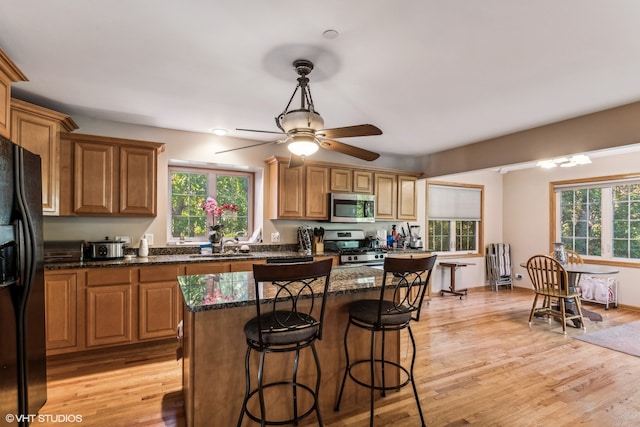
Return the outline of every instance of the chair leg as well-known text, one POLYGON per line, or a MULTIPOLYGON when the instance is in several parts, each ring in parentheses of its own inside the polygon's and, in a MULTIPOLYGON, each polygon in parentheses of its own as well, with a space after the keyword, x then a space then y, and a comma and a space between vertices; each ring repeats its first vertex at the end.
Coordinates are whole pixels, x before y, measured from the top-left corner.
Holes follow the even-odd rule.
POLYGON ((584 321, 583 315, 581 307, 580 297, 574 297, 574 299, 577 311, 580 316, 580 319, 582 327, 583 330, 586 331, 586 325, 584 321))
POLYGON ((319 357, 314 343, 312 343, 311 347, 314 357, 317 369, 317 380, 315 390, 315 400, 314 402, 318 424, 320 427, 324 426, 318 401, 321 381, 321 370, 319 357))
POLYGON ((350 323, 348 323, 345 332, 344 337, 345 359, 345 369, 341 385, 334 407, 334 411, 339 411, 341 399, 344 389, 347 377, 350 367, 349 353, 348 350, 347 339, 350 326, 350 323))
POLYGON ((420 416, 421 422, 422 427, 426 427, 426 425, 422 411, 417 389, 414 379, 414 368, 416 356, 416 349, 415 340, 410 326, 409 325, 408 330, 412 346, 412 358, 410 368, 410 379, 414 393, 418 411, 420 416))
POLYGON ((263 384, 263 380, 265 352, 261 352, 260 357, 258 372, 258 388, 259 400, 261 412, 261 426, 264 427, 266 426, 266 409, 264 397, 263 384))
POLYGON ((567 335, 566 334, 566 318, 565 299, 563 298, 558 298, 559 302, 561 314, 561 319, 563 334, 567 335))
POLYGON ((370 350, 370 377, 371 381, 370 386, 370 427, 374 426, 373 419, 374 421, 374 398, 375 386, 374 388, 375 380, 375 331, 371 331, 370 350))
POLYGON ((532 320, 534 315, 535 309, 537 302, 538 298, 538 294, 535 294, 529 319, 529 326, 533 325, 532 324, 532 320))
POLYGON ((386 392, 385 388, 386 384, 385 379, 385 330, 383 327, 382 331, 381 356, 381 377, 382 385, 381 396, 386 397, 386 392))
MULTIPOLYGON (((297 388, 297 377, 299 362, 300 350, 296 349, 293 367, 292 378, 292 389, 293 401, 292 399, 293 407, 293 415, 294 419, 298 419, 298 404, 297 399, 298 401, 297 388)), ((297 425, 297 422, 294 424, 297 425)))
POLYGON ((242 422, 244 415, 246 411, 246 407, 248 400, 250 392, 250 363, 249 363, 251 351, 251 347, 248 347, 245 358, 245 374, 246 386, 245 397, 244 397, 240 415, 238 420, 237 427, 241 427, 242 422))

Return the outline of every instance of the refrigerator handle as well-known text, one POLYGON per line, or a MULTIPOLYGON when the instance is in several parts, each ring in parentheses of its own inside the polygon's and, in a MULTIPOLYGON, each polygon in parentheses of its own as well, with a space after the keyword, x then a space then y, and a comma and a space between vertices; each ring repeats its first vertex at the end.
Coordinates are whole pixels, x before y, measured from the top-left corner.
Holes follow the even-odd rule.
POLYGON ((26 268, 27 264, 27 257, 24 239, 24 229, 23 224, 21 220, 18 219, 14 221, 14 225, 17 251, 18 265, 18 285, 22 285, 29 282, 26 281, 30 278, 24 277, 29 273, 26 268))

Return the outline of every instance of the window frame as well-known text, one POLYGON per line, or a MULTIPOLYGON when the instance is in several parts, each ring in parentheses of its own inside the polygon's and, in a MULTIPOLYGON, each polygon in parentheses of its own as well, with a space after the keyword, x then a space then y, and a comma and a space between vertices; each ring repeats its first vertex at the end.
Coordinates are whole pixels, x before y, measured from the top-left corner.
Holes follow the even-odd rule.
POLYGON ((429 215, 429 186, 431 185, 464 189, 475 189, 480 191, 480 219, 465 219, 461 218, 443 219, 434 219, 434 221, 449 221, 449 226, 450 236, 454 237, 449 242, 449 251, 434 251, 433 253, 443 256, 468 257, 473 257, 484 256, 485 252, 484 241, 484 185, 476 184, 469 184, 427 180, 426 185, 426 196, 425 223, 426 227, 425 234, 425 250, 428 250, 429 244, 429 224, 430 220, 429 215), (458 244, 456 232, 458 222, 472 221, 476 223, 476 251, 465 250, 461 251, 456 250, 458 244))
MULTIPOLYGON (((173 164, 169 163, 167 177, 168 182, 167 186, 168 190, 167 205, 168 212, 167 219, 167 243, 175 243, 183 241, 180 238, 172 236, 171 228, 172 220, 171 208, 172 204, 172 172, 199 173, 208 175, 207 179, 209 184, 215 183, 217 175, 229 175, 245 177, 249 180, 248 186, 247 203, 247 223, 248 227, 246 239, 253 235, 255 228, 255 208, 254 204, 256 187, 255 189, 255 173, 251 171, 227 169, 227 168, 216 167, 215 165, 205 166, 201 164, 195 165, 173 164)), ((195 236, 185 238, 185 242, 196 244, 203 243, 208 241, 206 237, 195 236)), ((217 199, 217 188, 215 196, 211 194, 207 195, 217 199)))
POLYGON ((593 264, 640 268, 640 259, 624 258, 613 258, 613 213, 612 200, 613 186, 637 183, 640 181, 640 173, 633 173, 629 174, 592 177, 558 181, 549 182, 549 204, 550 208, 549 231, 549 251, 553 249, 553 242, 561 241, 561 214, 560 194, 562 190, 593 188, 611 189, 611 191, 602 191, 601 202, 601 220, 602 228, 601 239, 602 255, 598 256, 592 255, 581 255, 584 259, 593 264))

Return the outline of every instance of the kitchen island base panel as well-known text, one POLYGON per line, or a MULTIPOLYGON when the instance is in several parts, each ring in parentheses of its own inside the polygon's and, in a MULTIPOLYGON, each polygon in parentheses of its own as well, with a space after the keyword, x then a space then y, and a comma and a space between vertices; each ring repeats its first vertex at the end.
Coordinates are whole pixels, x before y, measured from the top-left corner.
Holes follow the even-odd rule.
MULTIPOLYGON (((183 381, 183 388, 185 395, 185 411, 187 426, 219 425, 224 426, 236 425, 241 410, 245 389, 244 363, 246 352, 246 344, 243 328, 246 321, 255 316, 255 305, 225 309, 193 312, 185 311, 183 381)), ((319 402, 322 415, 331 414, 344 370, 345 360, 343 335, 348 319, 347 307, 350 302, 364 298, 379 298, 379 290, 330 296, 326 309, 323 339, 316 343, 322 371, 319 402)), ((269 354, 266 360, 265 381, 289 377, 293 355, 281 354, 269 354)), ((360 405, 367 412, 370 398, 369 391, 352 382, 347 382, 344 393, 342 407, 352 409, 360 405)), ((270 417, 285 418, 290 416, 290 396, 269 393, 267 404, 270 417)), ((349 349, 354 358, 364 357, 368 353, 370 336, 366 330, 350 336, 349 349)), ((316 374, 312 358, 311 348, 301 352, 299 380, 304 383, 314 383, 316 374)), ((386 356, 389 360, 400 360, 399 333, 387 333, 386 356)), ((310 403, 306 393, 300 392, 299 396, 301 400, 300 407, 304 410, 310 403)), ((251 360, 252 371, 257 370, 258 355, 254 354, 251 360)), ((246 416, 242 425, 256 425, 246 416)), ((249 408, 253 413, 260 413, 255 398, 255 407, 249 408)), ((387 378, 392 377, 394 381, 399 381, 398 377, 387 374, 387 378)), ((310 415, 306 421, 315 419, 315 415, 310 415)))

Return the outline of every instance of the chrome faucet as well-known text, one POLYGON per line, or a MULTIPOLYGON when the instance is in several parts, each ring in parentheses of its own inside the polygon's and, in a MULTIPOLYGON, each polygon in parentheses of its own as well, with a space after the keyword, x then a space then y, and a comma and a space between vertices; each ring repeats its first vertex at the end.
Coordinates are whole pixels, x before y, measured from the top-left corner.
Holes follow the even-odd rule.
POLYGON ((226 243, 230 242, 238 243, 239 241, 238 239, 234 237, 235 238, 222 238, 220 246, 220 252, 223 253, 225 252, 225 247, 226 243))

